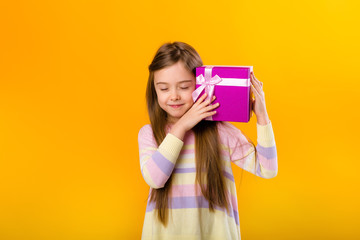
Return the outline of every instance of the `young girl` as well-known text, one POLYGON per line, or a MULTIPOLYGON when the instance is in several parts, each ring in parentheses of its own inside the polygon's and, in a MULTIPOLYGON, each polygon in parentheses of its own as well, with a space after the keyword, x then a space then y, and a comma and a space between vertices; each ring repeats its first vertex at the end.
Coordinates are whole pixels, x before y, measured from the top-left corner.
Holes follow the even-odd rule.
POLYGON ((277 153, 272 126, 267 114, 262 84, 251 73, 251 91, 255 97, 252 101, 252 108, 257 118, 257 147, 238 129, 230 123, 203 120, 207 117, 214 115, 219 104, 210 104, 215 100, 206 100, 205 93, 194 103, 192 99, 192 93, 195 89, 195 68, 204 65, 199 55, 189 44, 180 42, 162 44, 149 67, 149 75, 146 94, 147 104, 151 124, 146 125, 141 128, 138 135, 141 171, 144 179, 150 188, 143 228, 142 239, 164 239, 168 240, 179 239, 191 240, 196 239, 241 239, 236 189, 231 166, 231 162, 245 170, 263 178, 274 178, 277 174, 277 153))

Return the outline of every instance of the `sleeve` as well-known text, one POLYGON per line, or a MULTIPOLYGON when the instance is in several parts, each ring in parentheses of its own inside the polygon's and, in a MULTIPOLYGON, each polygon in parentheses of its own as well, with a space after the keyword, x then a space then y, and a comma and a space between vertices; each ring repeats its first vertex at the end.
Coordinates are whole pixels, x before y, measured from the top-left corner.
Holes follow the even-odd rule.
POLYGON ((271 121, 266 125, 261 125, 257 124, 257 143, 256 148, 251 140, 246 137, 241 131, 234 126, 232 126, 235 132, 229 141, 230 155, 230 159, 233 163, 247 171, 256 175, 257 176, 268 179, 276 176, 278 171, 277 152, 272 125, 271 121))
POLYGON ((153 135, 151 125, 146 125, 140 129, 138 136, 139 151, 140 163, 141 172, 144 179, 149 186, 155 189, 162 188, 165 184, 171 175, 174 168, 180 152, 184 143, 178 138, 170 133, 168 133, 158 148, 157 144, 153 135))

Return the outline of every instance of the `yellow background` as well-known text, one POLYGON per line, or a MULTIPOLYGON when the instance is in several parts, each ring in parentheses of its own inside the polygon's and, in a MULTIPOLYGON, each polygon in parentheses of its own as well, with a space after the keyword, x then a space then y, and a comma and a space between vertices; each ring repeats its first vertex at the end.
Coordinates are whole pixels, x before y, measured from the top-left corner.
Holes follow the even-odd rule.
MULTIPOLYGON (((142 178, 138 155, 137 135, 140 128, 149 122, 145 105, 145 88, 148 75, 148 66, 160 44, 171 41, 184 41, 193 46, 199 53, 206 65, 253 65, 256 77, 263 82, 267 108, 273 126, 278 154, 279 171, 277 178, 266 180, 233 166, 238 194, 242 239, 360 239, 359 218, 359 113, 360 78, 358 71, 360 49, 359 15, 360 5, 358 1, 333 0, 273 1, 259 0, 233 1, 97 1, 1 1, 0 8, 0 239, 8 240, 19 239, 107 240, 140 238, 149 187, 142 178)), ((256 143, 256 116, 248 123, 234 123, 256 143)))

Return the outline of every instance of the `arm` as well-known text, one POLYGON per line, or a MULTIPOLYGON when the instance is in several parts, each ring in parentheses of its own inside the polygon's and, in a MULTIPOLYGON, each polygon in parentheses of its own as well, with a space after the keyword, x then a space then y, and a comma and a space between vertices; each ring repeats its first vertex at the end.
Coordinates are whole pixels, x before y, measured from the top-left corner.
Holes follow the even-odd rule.
POLYGON ((232 141, 236 143, 230 149, 230 158, 233 163, 247 171, 256 175, 257 176, 268 179, 273 178, 277 175, 278 170, 277 153, 275 141, 271 121, 270 121, 265 125, 261 125, 257 122, 257 144, 255 148, 254 144, 250 140, 239 131, 234 141, 232 141))
POLYGON ((152 130, 150 125, 147 125, 140 129, 138 136, 139 151, 141 171, 144 179, 149 186, 155 189, 162 188, 165 184, 169 178, 174 168, 175 164, 183 145, 183 141, 179 139, 171 133, 168 133, 158 148, 155 140, 153 136, 152 130))
POLYGON ((178 157, 184 143, 182 140, 186 132, 195 126, 198 122, 207 117, 215 114, 217 112, 213 111, 219 104, 208 105, 216 98, 205 100, 206 94, 205 92, 192 106, 174 125, 171 130, 166 136, 158 148, 150 125, 147 125, 140 129, 138 136, 141 170, 143 177, 149 186, 156 189, 164 187, 165 184, 169 178, 173 170, 178 157))

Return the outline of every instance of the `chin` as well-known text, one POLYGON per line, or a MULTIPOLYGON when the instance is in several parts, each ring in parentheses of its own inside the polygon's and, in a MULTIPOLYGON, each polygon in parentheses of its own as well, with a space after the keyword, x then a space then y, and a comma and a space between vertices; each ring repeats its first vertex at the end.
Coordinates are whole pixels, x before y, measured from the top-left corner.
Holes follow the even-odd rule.
POLYGON ((175 115, 170 115, 171 117, 176 118, 180 118, 184 115, 182 114, 177 114, 175 115))

